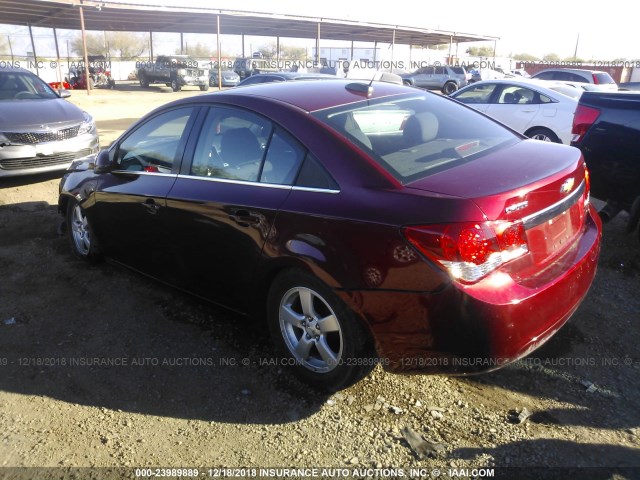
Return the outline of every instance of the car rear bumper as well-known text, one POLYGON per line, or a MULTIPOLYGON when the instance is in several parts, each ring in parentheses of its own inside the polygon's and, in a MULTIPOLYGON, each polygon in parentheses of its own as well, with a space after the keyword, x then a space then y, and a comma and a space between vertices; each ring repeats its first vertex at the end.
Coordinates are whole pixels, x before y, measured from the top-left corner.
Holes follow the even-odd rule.
POLYGON ((345 301, 367 321, 374 336, 381 362, 388 369, 401 372, 420 371, 428 373, 465 374, 494 370, 524 357, 547 341, 574 313, 589 290, 596 272, 601 240, 601 225, 595 209, 591 206, 582 235, 571 249, 563 254, 539 279, 528 279, 526 284, 518 283, 506 273, 497 271, 473 285, 452 284, 439 293, 364 291, 341 293, 345 301))

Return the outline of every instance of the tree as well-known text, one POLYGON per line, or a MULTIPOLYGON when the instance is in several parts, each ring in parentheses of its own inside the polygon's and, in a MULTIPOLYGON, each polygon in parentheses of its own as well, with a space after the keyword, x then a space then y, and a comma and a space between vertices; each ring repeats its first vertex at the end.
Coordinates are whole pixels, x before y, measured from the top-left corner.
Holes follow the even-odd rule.
MULTIPOLYGON (((116 56, 123 58, 135 58, 140 56, 147 48, 146 40, 138 34, 130 32, 107 32, 106 35, 103 33, 86 33, 87 51, 88 55, 104 55, 105 57, 116 56)), ((82 34, 78 34, 71 42, 71 48, 72 52, 79 56, 83 56, 82 34)))
POLYGON ((524 61, 538 61, 539 57, 536 56, 531 54, 525 53, 520 53, 512 55, 513 60, 524 61))
POLYGON ((260 46, 256 51, 262 55, 262 57, 268 58, 272 58, 276 57, 276 45, 273 41, 272 43, 265 45, 260 46))
MULTIPOLYGON (((95 33, 89 33, 87 32, 85 36, 86 40, 87 50, 87 55, 104 55, 106 54, 103 34, 95 33)), ((83 35, 79 34, 70 41, 71 52, 76 55, 82 57, 84 54, 82 36, 83 35)))
POLYGON ((7 39, 3 36, 0 36, 0 55, 10 55, 9 46, 7 39))
MULTIPOLYGON (((185 46, 185 53, 192 57, 197 58, 210 58, 218 56, 216 50, 206 44, 198 42, 198 43, 185 46)), ((176 51, 176 55, 180 53, 179 47, 176 51)))
POLYGON ((127 59, 131 59, 139 57, 147 50, 147 41, 144 35, 130 32, 107 32, 107 44, 110 56, 114 56, 114 51, 120 58, 127 59))
POLYGON ((554 53, 548 53, 543 56, 542 60, 546 61, 557 62, 555 61, 560 61, 560 56, 554 53))
POLYGON ((306 58, 307 52, 306 48, 302 47, 285 46, 281 45, 281 57, 286 59, 297 60, 303 60, 306 58))
POLYGON ((469 47, 466 51, 467 54, 471 56, 486 57, 493 57, 494 55, 494 51, 493 47, 484 46, 482 47, 469 47))

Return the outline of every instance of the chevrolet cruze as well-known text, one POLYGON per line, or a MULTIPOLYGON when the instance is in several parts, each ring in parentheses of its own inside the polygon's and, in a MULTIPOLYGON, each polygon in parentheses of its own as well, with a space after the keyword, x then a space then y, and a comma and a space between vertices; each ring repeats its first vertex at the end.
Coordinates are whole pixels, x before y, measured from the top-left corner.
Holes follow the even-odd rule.
POLYGON ((530 140, 450 98, 396 84, 345 80, 269 83, 178 100, 149 113, 99 155, 74 163, 60 183, 59 211, 64 215, 71 247, 76 256, 93 261, 105 257, 257 320, 258 327, 270 332, 282 360, 303 380, 319 388, 335 390, 359 380, 378 363, 393 371, 463 374, 495 369, 526 355, 549 339, 574 313, 590 287, 596 271, 601 235, 599 219, 589 201, 589 177, 580 151, 572 147, 530 140))

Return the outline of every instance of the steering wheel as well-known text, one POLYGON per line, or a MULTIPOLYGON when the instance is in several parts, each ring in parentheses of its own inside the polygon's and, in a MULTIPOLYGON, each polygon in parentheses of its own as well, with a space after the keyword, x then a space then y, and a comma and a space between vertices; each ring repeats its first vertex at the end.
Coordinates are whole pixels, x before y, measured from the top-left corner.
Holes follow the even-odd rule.
POLYGON ((120 163, 121 167, 125 170, 136 171, 144 171, 146 163, 141 157, 135 154, 129 154, 123 158, 120 163), (130 168, 135 166, 139 164, 139 168, 130 168))
POLYGON ((14 95, 15 100, 16 99, 34 99, 39 97, 35 94, 31 92, 27 91, 21 91, 14 95))

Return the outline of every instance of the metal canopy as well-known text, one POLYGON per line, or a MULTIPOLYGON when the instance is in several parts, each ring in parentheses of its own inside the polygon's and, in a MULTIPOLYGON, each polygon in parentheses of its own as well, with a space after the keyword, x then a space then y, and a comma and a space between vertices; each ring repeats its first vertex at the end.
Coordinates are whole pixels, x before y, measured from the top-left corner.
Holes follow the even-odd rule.
POLYGON ((208 8, 154 6, 97 1, 64 0, 52 1, 30 0, 1 0, 0 5, 0 23, 38 27, 80 30, 78 5, 83 4, 85 28, 89 30, 110 31, 199 33, 217 34, 216 23, 219 15, 221 34, 249 35, 275 37, 315 38, 319 35, 322 39, 364 42, 379 42, 412 45, 424 47, 441 44, 482 41, 496 41, 499 37, 483 36, 457 32, 325 18, 237 11, 208 8))

